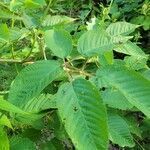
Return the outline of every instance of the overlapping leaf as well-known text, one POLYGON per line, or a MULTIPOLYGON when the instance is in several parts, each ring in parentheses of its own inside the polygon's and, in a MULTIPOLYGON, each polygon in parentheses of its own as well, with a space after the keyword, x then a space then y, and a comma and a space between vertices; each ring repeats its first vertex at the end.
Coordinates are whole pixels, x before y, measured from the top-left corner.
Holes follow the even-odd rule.
POLYGON ((130 131, 129 128, 127 124, 124 120, 123 118, 122 118, 118 115, 111 112, 108 113, 108 118, 109 132, 109 136, 111 141, 116 144, 120 145, 122 147, 128 146, 129 147, 134 147, 134 144, 135 146, 131 133, 130 135, 130 131))
POLYGON ((150 94, 150 81, 144 78, 143 76, 136 72, 132 70, 128 70, 126 67, 116 66, 108 66, 107 68, 99 69, 97 72, 97 77, 102 79, 106 81, 109 85, 119 90, 127 99, 133 106, 135 106, 147 116, 150 117, 150 100, 149 102, 150 94))
POLYGON ((130 41, 128 41, 128 42, 121 45, 114 49, 115 51, 129 55, 140 58, 146 58, 147 57, 145 53, 144 53, 140 47, 130 41))
POLYGON ((99 92, 94 85, 93 86, 90 82, 83 79, 76 79, 71 84, 67 83, 61 86, 58 92, 57 101, 57 103, 59 114, 63 122, 67 132, 72 140, 76 148, 80 150, 87 149, 85 150, 97 149, 106 150, 108 145, 107 119, 105 107, 100 96, 99 92))
POLYGON ((52 60, 50 61, 39 61, 26 67, 26 68, 21 71, 14 81, 11 87, 9 95, 9 102, 21 108, 23 108, 28 102, 28 101, 37 96, 38 96, 43 89, 54 80, 59 77, 62 73, 63 72, 60 65, 57 61, 52 61, 52 60))
POLYGON ((36 150, 36 148, 35 143, 31 141, 31 140, 27 138, 23 138, 18 136, 16 136, 12 138, 10 142, 10 146, 11 150, 36 150))
POLYGON ((78 46, 77 48, 80 53, 84 55, 89 56, 100 54, 103 54, 104 52, 105 51, 112 50, 114 46, 114 45, 113 41, 112 41, 110 36, 109 36, 103 31, 96 29, 98 30, 90 30, 82 35, 80 38, 78 42, 78 46))
POLYGON ((27 113, 22 110, 9 102, 5 100, 4 101, 2 97, 0 97, 0 110, 8 111, 9 112, 18 113, 23 115, 27 115, 27 113))
POLYGON ((57 25, 65 24, 73 22, 75 19, 71 18, 67 16, 57 15, 53 16, 47 15, 49 16, 45 16, 47 17, 43 20, 42 25, 42 26, 46 27, 50 26, 51 27, 57 25))
POLYGON ((12 129, 13 129, 12 125, 11 125, 10 121, 7 116, 3 114, 0 112, 0 126, 6 126, 12 129))
POLYGON ((108 34, 109 33, 111 36, 122 35, 127 35, 131 33, 138 27, 139 27, 139 25, 135 25, 127 22, 118 22, 114 23, 111 23, 106 30, 108 34))
POLYGON ((102 92, 102 96, 104 103, 108 105, 110 107, 119 109, 126 110, 130 109, 134 106, 130 103, 129 103, 125 96, 119 91, 114 89, 108 89, 102 92))
POLYGON ((7 134, 4 129, 0 126, 0 149, 3 150, 9 150, 10 149, 9 146, 9 141, 7 135, 7 134))

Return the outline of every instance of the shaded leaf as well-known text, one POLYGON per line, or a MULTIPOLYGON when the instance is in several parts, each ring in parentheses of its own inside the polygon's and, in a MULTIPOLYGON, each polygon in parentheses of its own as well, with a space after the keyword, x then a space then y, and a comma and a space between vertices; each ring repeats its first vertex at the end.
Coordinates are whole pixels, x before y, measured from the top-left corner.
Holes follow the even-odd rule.
POLYGON ((109 135, 110 139, 113 143, 117 144, 122 147, 128 146, 129 147, 134 147, 135 143, 134 142, 131 134, 130 133, 129 128, 127 124, 124 120, 123 118, 122 118, 118 115, 111 112, 109 112, 108 115, 108 119, 109 131, 109 135))
POLYGON ((104 103, 108 105, 110 107, 124 110, 128 110, 132 108, 133 106, 134 105, 130 104, 126 98, 122 93, 115 89, 106 89, 106 90, 102 92, 102 96, 104 103))
POLYGON ((10 150, 36 150, 36 146, 35 145, 31 140, 27 138, 23 138, 18 136, 13 137, 10 141, 10 150))

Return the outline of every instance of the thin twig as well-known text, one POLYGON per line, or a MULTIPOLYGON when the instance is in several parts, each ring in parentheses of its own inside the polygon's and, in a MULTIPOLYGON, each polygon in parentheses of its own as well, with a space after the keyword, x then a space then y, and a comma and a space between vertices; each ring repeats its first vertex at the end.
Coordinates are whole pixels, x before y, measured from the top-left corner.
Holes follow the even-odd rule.
POLYGON ((24 62, 30 57, 30 56, 34 48, 36 40, 36 35, 34 31, 33 32, 33 42, 30 50, 26 57, 21 61, 24 62))
POLYGON ((45 8, 44 16, 44 18, 47 14, 49 10, 50 6, 52 2, 52 0, 49 0, 49 2, 46 9, 45 8))
POLYGON ((47 59, 45 51, 44 41, 43 37, 37 37, 38 47, 39 45, 39 50, 43 56, 44 60, 48 60, 47 59))
POLYGON ((0 59, 0 62, 4 62, 13 63, 21 63, 22 61, 23 60, 11 59, 0 59))

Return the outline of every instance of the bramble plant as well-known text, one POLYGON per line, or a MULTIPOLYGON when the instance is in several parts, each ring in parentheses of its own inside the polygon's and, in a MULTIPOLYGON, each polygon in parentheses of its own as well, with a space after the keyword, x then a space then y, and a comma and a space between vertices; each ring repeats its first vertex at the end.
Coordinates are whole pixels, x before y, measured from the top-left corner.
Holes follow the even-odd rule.
MULTIPOLYGON (((73 7, 76 1, 69 1, 64 4, 60 1, 50 0, 14 0, 0 2, 0 57, 0 62, 7 64, 11 64, 15 75, 9 82, 13 81, 8 92, 8 87, 3 87, 0 97, 0 150, 32 150, 39 149, 43 150, 50 149, 59 149, 100 150, 114 149, 113 147, 120 149, 147 149, 149 145, 144 141, 149 138, 145 132, 149 132, 150 104, 150 70, 147 64, 149 57, 134 41, 135 33, 141 26, 124 21, 120 21, 112 22, 110 16, 115 3, 111 2, 108 7, 100 6, 102 10, 101 16, 91 17, 91 21, 86 18, 92 13, 97 11, 92 1, 87 2, 78 19, 73 12, 73 7), (67 5, 70 9, 69 15, 62 7, 67 5)), ((77 4, 75 8, 82 7, 82 1, 77 4)), ((10 78, 2 70, 3 76, 10 78)))

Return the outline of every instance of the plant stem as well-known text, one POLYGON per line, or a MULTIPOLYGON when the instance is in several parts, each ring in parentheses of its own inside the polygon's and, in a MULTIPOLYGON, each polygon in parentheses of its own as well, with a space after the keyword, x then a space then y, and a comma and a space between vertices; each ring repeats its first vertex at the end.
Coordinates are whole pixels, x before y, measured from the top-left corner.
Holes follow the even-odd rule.
POLYGON ((52 2, 52 0, 49 0, 49 2, 46 9, 45 8, 44 14, 44 18, 46 16, 49 10, 50 6, 52 2))
POLYGON ((0 95, 5 95, 6 94, 10 92, 8 91, 0 91, 0 95))
POLYGON ((0 59, 0 62, 8 62, 12 63, 10 62, 15 63, 21 63, 22 61, 21 60, 9 59, 0 59))
POLYGON ((63 69, 65 70, 69 79, 69 81, 72 81, 72 77, 69 72, 70 71, 67 67, 65 60, 66 59, 63 59, 64 65, 63 69))
POLYGON ((108 8, 108 15, 110 12, 110 10, 112 6, 113 2, 113 0, 111 0, 110 4, 108 8))
POLYGON ((0 2, 0 6, 2 6, 4 8, 9 10, 10 11, 8 7, 4 4, 2 3, 4 2, 0 2))
MULTIPOLYGON (((75 73, 79 74, 90 77, 94 75, 87 72, 84 71, 84 70, 73 67, 75 66, 71 66, 67 64, 66 63, 65 61, 64 64, 64 70, 68 72, 75 73)), ((70 74, 71 73, 69 73, 69 74, 70 74)))
POLYGON ((45 50, 44 41, 43 37, 37 37, 37 39, 39 47, 39 51, 42 53, 44 60, 47 60, 45 50))
POLYGON ((30 57, 30 56, 34 48, 36 40, 36 34, 33 30, 33 42, 30 50, 26 57, 21 61, 24 62, 30 57))

